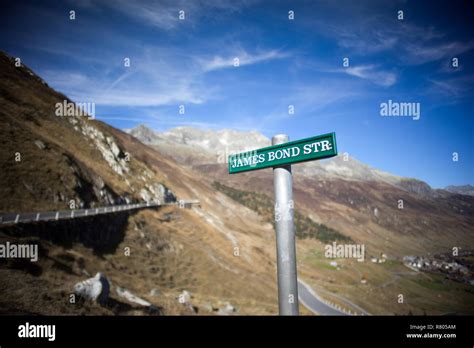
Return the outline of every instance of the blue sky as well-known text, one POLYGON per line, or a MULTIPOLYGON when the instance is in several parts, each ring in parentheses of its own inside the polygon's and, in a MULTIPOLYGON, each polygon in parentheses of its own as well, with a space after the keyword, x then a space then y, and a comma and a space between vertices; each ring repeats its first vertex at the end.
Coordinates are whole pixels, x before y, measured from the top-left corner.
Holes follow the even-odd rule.
POLYGON ((160 131, 180 126, 218 129, 257 130, 269 137, 277 133, 287 133, 292 140, 335 131, 339 149, 376 168, 399 175, 418 178, 435 187, 457 184, 474 184, 474 139, 473 98, 474 67, 473 6, 461 1, 251 1, 198 1, 164 1, 84 0, 80 1, 2 1, 0 49, 21 59, 52 86, 77 102, 95 102, 97 118, 119 128, 130 128, 142 123, 160 131), (416 121, 409 117, 381 117, 380 103, 389 101, 420 103, 421 117, 416 121), (452 57, 459 58, 459 68, 451 67, 452 57), (459 153, 459 162, 452 162, 453 151, 459 153), (295 114, 288 114, 288 105, 294 105, 295 114), (76 20, 70 21, 70 9, 75 11, 76 20), (185 105, 185 115, 179 114, 179 105, 185 105), (179 20, 179 10, 184 10, 185 20, 179 20), (349 67, 342 66, 344 57, 349 58, 349 67), (287 18, 290 10, 294 11, 294 21, 287 18), (130 58, 130 67, 123 66, 126 57, 130 58), (397 18, 399 9, 403 11, 403 21, 397 18), (239 58, 240 66, 234 67, 234 58, 239 58))

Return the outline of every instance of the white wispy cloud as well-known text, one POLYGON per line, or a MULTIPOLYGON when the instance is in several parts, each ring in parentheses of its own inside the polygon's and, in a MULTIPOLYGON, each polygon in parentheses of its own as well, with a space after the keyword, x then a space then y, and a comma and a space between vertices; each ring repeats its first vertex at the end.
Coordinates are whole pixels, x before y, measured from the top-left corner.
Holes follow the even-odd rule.
POLYGON ((227 68, 234 67, 234 59, 238 58, 239 62, 239 66, 251 65, 271 60, 286 58, 290 54, 276 50, 268 50, 263 52, 255 53, 250 53, 244 50, 238 50, 235 55, 231 56, 224 57, 220 55, 216 55, 212 57, 201 58, 197 58, 197 60, 201 66, 203 70, 207 72, 227 68))
MULTIPOLYGON (((83 71, 47 70, 41 73, 49 84, 55 88, 65 93, 74 100, 78 101, 89 100, 103 105, 118 106, 159 106, 177 104, 201 104, 216 97, 219 92, 219 87, 214 85, 210 86, 206 83, 206 76, 209 72, 219 69, 223 69, 233 64, 233 58, 228 61, 219 54, 215 54, 210 59, 207 54, 188 54, 179 48, 166 46, 150 46, 133 47, 134 52, 129 69, 123 66, 123 59, 112 52, 104 53, 103 60, 116 62, 97 73, 87 70, 83 71)), ((288 56, 286 53, 273 49, 262 50, 254 54, 249 53, 244 49, 240 48, 236 50, 240 61, 240 65, 249 65, 271 60, 278 59, 288 56)))
POLYGON ((301 117, 312 117, 332 106, 348 101, 354 98, 360 98, 364 93, 361 89, 357 88, 355 84, 341 79, 332 78, 330 79, 323 79, 311 84, 307 84, 294 87, 288 91, 288 95, 277 102, 277 107, 272 110, 261 117, 253 117, 254 124, 258 124, 258 128, 262 128, 271 125, 279 124, 279 122, 286 121, 293 118, 301 119, 301 117), (293 105, 295 109, 295 114, 288 114, 288 105, 293 105))
POLYGON ((374 65, 360 65, 362 66, 349 67, 342 69, 346 74, 368 80, 378 85, 387 87, 391 86, 395 84, 397 80, 397 76, 395 73, 379 69, 374 65))
POLYGON ((429 62, 437 61, 442 59, 446 59, 457 56, 474 48, 474 41, 466 42, 452 41, 454 42, 440 42, 430 43, 426 42, 422 44, 415 42, 410 42, 405 45, 405 54, 400 58, 409 64, 423 64, 429 62))
POLYGON ((417 24, 413 21, 401 20, 396 19, 398 8, 394 1, 349 1, 337 2, 323 1, 325 10, 321 13, 331 12, 331 22, 320 15, 303 20, 304 25, 310 27, 316 32, 335 41, 342 50, 346 56, 356 55, 363 56, 370 56, 382 53, 393 53, 393 58, 403 64, 412 65, 420 65, 452 57, 474 49, 474 41, 460 41, 448 36, 446 32, 434 26, 417 24), (351 21, 346 21, 347 13, 351 13, 351 21))
POLYGON ((45 74, 44 78, 50 85, 59 90, 64 92, 72 99, 76 101, 90 101, 101 105, 116 106, 137 106, 141 107, 148 106, 160 106, 181 103, 200 104, 211 98, 212 92, 190 80, 175 81, 168 76, 162 75, 162 81, 168 81, 168 86, 164 87, 162 83, 156 83, 149 79, 130 79, 124 78, 119 82, 110 79, 106 77, 92 77, 77 73, 52 71, 45 74))
POLYGON ((474 88, 474 75, 465 75, 441 79, 439 78, 429 78, 427 82, 429 84, 425 89, 423 94, 432 95, 436 97, 442 97, 451 102, 456 102, 463 98, 471 96, 473 92, 474 88))
POLYGON ((180 6, 178 1, 174 3, 167 1, 158 1, 154 2, 146 1, 139 1, 117 0, 112 2, 107 2, 111 7, 111 8, 119 11, 125 15, 134 18, 142 23, 168 30, 174 28, 178 23, 179 18, 178 18, 180 6))
POLYGON ((408 54, 417 54, 411 48, 418 47, 422 48, 427 45, 444 39, 444 34, 436 30, 432 27, 424 27, 392 20, 382 16, 376 16, 367 18, 355 16, 351 25, 346 25, 339 23, 339 25, 330 24, 328 29, 325 32, 337 40, 338 45, 343 48, 358 54, 366 55, 392 51, 401 51, 404 53, 398 57, 402 58, 408 54), (358 29, 354 30, 355 25, 358 29))
POLYGON ((255 0, 232 1, 234 0, 218 0, 214 1, 198 0, 189 1, 185 0, 163 0, 159 1, 139 0, 129 1, 131 0, 111 0, 98 3, 101 6, 116 11, 143 24, 166 30, 171 30, 176 28, 180 23, 193 24, 218 11, 221 15, 237 12, 246 7, 250 6, 259 1, 255 0), (185 20, 181 21, 179 18, 179 12, 184 10, 185 20))
POLYGON ((131 61, 131 66, 127 68, 123 66, 123 58, 109 52, 104 60, 122 62, 122 64, 112 65, 109 70, 103 70, 98 73, 90 70, 77 71, 59 70, 47 70, 41 73, 44 78, 50 85, 66 94, 72 99, 78 101, 92 101, 102 105, 117 106, 159 106, 175 104, 202 104, 214 96, 216 88, 210 88, 204 84, 202 72, 195 69, 195 65, 184 59, 178 59, 179 52, 175 52, 172 48, 146 46, 134 51, 134 56, 131 61))

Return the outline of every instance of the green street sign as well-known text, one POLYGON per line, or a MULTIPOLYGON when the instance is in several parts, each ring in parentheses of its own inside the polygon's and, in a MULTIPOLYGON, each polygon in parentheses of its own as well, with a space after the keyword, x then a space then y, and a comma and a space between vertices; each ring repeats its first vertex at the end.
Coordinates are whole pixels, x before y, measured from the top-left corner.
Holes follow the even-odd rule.
POLYGON ((261 169, 270 167, 274 167, 336 156, 337 150, 335 132, 299 140, 284 143, 255 150, 232 155, 228 156, 228 166, 229 174, 261 169))

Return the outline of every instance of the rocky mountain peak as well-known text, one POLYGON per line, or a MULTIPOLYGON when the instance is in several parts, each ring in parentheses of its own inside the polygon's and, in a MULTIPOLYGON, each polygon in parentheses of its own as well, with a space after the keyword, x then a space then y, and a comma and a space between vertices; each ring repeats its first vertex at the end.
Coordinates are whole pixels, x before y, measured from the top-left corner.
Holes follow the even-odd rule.
MULTIPOLYGON (((207 154, 210 161, 215 161, 217 155, 228 154, 256 149, 271 145, 271 140, 257 131, 242 132, 230 129, 214 130, 205 130, 188 127, 177 127, 164 132, 157 132, 145 126, 141 125, 137 127, 126 131, 146 144, 156 146, 160 150, 165 151, 166 144, 169 147, 173 146, 173 153, 168 153, 175 158, 177 151, 185 152, 187 156, 179 156, 188 160, 198 149, 207 154)), ((328 160, 309 162, 295 166, 295 171, 308 176, 316 176, 327 179, 340 179, 364 181, 381 181, 392 184, 400 182, 400 177, 380 171, 362 163, 353 157, 341 155, 328 160)), ((200 158, 201 165, 204 159, 200 158)))
POLYGON ((474 186, 472 185, 460 185, 458 186, 454 185, 450 185, 446 187, 445 190, 449 192, 454 193, 466 195, 474 196, 474 186))

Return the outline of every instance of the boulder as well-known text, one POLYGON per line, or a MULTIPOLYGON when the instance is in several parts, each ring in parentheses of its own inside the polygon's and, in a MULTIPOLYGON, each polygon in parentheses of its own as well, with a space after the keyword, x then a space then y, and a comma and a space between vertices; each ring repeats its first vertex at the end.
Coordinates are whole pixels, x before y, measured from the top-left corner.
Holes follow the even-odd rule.
POLYGON ((35 142, 34 140, 34 143, 39 149, 44 150, 46 149, 46 145, 41 141, 40 140, 36 140, 35 142))
POLYGON ((183 290, 181 294, 177 297, 179 302, 185 304, 189 303, 191 299, 191 293, 186 290, 183 290))
POLYGON ((237 312, 236 311, 235 307, 228 302, 226 302, 223 307, 219 308, 218 312, 216 313, 219 315, 229 315, 235 312, 237 312))
POLYGON ((153 305, 149 302, 135 295, 128 290, 117 286, 116 289, 117 295, 118 295, 123 298, 132 303, 134 303, 142 306, 149 307, 153 305))
POLYGON ((99 272, 92 278, 90 278, 75 284, 74 289, 75 294, 88 300, 96 301, 102 304, 106 302, 109 296, 110 286, 109 282, 105 276, 99 272))
POLYGON ((202 307, 204 311, 212 313, 214 310, 214 309, 211 303, 207 302, 202 306, 202 307))
POLYGON ((155 288, 154 288, 150 290, 150 296, 160 296, 160 293, 159 289, 155 288))

